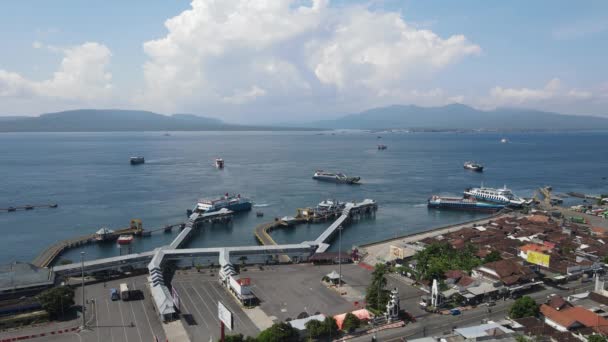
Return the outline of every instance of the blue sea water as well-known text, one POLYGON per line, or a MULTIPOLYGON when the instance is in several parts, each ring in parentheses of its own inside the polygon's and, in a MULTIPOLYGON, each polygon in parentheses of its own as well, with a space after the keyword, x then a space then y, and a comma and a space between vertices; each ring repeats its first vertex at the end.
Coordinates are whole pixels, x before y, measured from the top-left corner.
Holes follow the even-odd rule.
MULTIPOLYGON (((201 247, 256 244, 253 233, 255 225, 277 217, 295 214, 296 207, 314 206, 323 199, 358 200, 369 198, 377 200, 380 205, 376 218, 348 226, 343 233, 343 246, 351 246, 479 217, 472 213, 428 211, 425 205, 426 199, 436 193, 458 195, 467 187, 481 185, 500 187, 507 184, 517 195, 530 196, 539 186, 552 185, 556 192, 576 191, 596 194, 608 192, 608 166, 608 132, 565 133, 515 133, 506 135, 510 143, 500 144, 503 135, 487 133, 440 133, 382 134, 382 140, 375 134, 356 132, 318 135, 310 132, 172 132, 170 137, 158 132, 118 133, 18 133, 0 134, 0 207, 41 203, 59 203, 58 209, 39 209, 9 213, 0 211, 0 263, 31 260, 50 243, 66 238, 93 233, 104 225, 113 229, 127 227, 131 218, 141 218, 146 229, 157 228, 184 220, 186 209, 191 208, 199 197, 213 197, 229 192, 251 197, 258 206, 250 212, 237 216, 231 225, 208 226, 198 232, 188 246, 201 247), (363 177, 360 187, 316 182, 310 178, 315 169, 335 170, 363 177), (483 174, 463 170, 462 163, 467 160, 479 161, 486 166, 483 174), (134 155, 143 155, 147 159, 144 165, 130 166, 127 159, 134 155), (226 159, 226 169, 218 170, 211 165, 217 155, 226 159), (377 143, 387 144, 388 150, 377 151, 377 143), (266 213, 262 219, 255 216, 258 210, 266 213)), ((327 224, 304 225, 273 232, 276 242, 298 242, 315 238, 327 224)), ((176 235, 176 231, 135 239, 133 252, 145 251, 170 242, 176 235)), ((87 259, 119 255, 120 251, 114 243, 86 246, 87 259)), ((80 249, 72 249, 61 257, 78 261, 80 249)))

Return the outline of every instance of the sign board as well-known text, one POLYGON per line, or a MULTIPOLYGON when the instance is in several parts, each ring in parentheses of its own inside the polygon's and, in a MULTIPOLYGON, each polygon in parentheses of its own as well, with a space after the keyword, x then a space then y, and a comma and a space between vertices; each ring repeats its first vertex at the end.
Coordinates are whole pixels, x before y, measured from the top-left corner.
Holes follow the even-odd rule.
POLYGON ((232 314, 222 303, 218 301, 218 317, 220 321, 224 323, 224 325, 230 330, 234 329, 233 328, 233 319, 232 314))
POLYGON ((404 249, 397 246, 391 245, 390 248, 390 254, 393 259, 398 259, 396 258, 402 259, 404 255, 403 250, 404 249))
POLYGON ((175 287, 172 287, 172 297, 175 308, 179 311, 180 309, 180 298, 177 292, 175 287))
POLYGON ((550 255, 548 255, 541 253, 533 251, 528 251, 527 256, 527 262, 538 265, 546 267, 549 267, 550 259, 550 255))

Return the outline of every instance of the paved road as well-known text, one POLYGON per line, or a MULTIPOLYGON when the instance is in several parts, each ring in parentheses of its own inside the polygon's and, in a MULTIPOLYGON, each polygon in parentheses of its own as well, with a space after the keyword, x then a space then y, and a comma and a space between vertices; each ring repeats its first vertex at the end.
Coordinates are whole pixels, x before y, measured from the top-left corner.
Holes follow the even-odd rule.
MULTIPOLYGON (((427 314, 417 317, 417 322, 398 329, 393 329, 377 333, 378 341, 404 341, 408 339, 420 338, 426 336, 439 335, 445 332, 451 332, 453 327, 461 327, 481 324, 484 319, 500 320, 504 318, 513 302, 512 300, 496 302, 496 306, 491 307, 490 313, 487 306, 480 306, 475 309, 463 312, 460 316, 455 316, 432 314, 427 314)), ((551 294, 555 293, 564 296, 572 294, 571 291, 560 290, 552 288, 545 289, 528 295, 538 301, 544 299, 551 294)), ((592 289, 594 285, 592 283, 582 284, 571 283, 570 287, 576 287, 577 294, 592 289)), ((349 341, 371 341, 371 335, 365 335, 349 341)), ((411 308, 402 306, 403 309, 408 310, 411 308)))

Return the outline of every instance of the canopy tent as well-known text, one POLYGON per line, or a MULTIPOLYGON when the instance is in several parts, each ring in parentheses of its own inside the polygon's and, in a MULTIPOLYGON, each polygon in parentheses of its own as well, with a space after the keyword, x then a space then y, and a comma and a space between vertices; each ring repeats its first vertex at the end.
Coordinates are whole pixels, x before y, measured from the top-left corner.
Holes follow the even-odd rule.
POLYGON ((337 281, 340 277, 340 276, 334 269, 332 272, 326 275, 330 280, 335 280, 337 281))
MULTIPOLYGON (((350 312, 362 321, 366 321, 372 318, 372 314, 366 309, 361 309, 350 312)), ((335 320, 339 329, 341 330, 347 313, 342 313, 344 314, 340 314, 333 317, 335 320)))

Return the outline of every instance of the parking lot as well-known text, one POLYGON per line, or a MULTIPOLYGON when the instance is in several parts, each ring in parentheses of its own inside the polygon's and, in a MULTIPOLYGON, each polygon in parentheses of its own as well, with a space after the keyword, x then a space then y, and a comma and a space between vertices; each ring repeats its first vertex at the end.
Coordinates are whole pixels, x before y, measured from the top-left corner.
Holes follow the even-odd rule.
POLYGON ((218 317, 218 301, 222 302, 233 314, 233 321, 234 327, 233 331, 226 330, 226 334, 233 334, 240 333, 246 336, 257 336, 259 330, 242 309, 235 298, 223 287, 219 284, 217 274, 192 272, 178 271, 172 282, 172 286, 176 289, 180 299, 181 321, 192 341, 209 341, 211 337, 215 342, 220 336, 220 323, 218 317))

